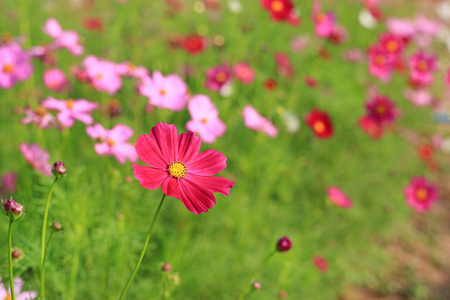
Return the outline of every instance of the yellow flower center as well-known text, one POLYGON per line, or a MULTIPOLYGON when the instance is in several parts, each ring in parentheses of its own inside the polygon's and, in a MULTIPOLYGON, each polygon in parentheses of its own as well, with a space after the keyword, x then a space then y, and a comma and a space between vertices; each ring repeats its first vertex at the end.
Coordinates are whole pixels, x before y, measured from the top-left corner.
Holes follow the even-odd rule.
POLYGON ((392 53, 396 51, 398 49, 398 45, 396 41, 392 41, 392 40, 388 42, 387 41, 386 48, 387 50, 392 53))
POLYGON ((283 10, 284 6, 282 2, 280 1, 273 1, 271 5, 271 9, 275 12, 281 12, 283 10))
POLYGON ((102 73, 98 73, 95 75, 95 79, 100 80, 101 80, 103 76, 102 73))
POLYGON ((384 105, 380 104, 376 106, 376 110, 375 108, 377 114, 379 115, 383 115, 386 111, 386 107, 384 105))
POLYGON ((315 132, 319 133, 323 133, 325 130, 325 124, 321 121, 317 121, 313 124, 313 128, 315 132))
POLYGON ((166 95, 166 90, 165 89, 161 89, 160 91, 160 95, 162 96, 166 95))
POLYGON ((116 143, 114 140, 110 139, 108 139, 107 142, 108 146, 113 147, 116 143))
POLYGON ((47 111, 47 109, 41 106, 37 107, 35 110, 35 114, 41 117, 44 117, 46 115, 47 111))
POLYGON ((12 299, 11 295, 7 295, 4 299, 5 300, 12 300, 12 299))
POLYGON ((215 78, 217 82, 221 83, 225 82, 226 78, 227 77, 225 73, 221 72, 219 72, 216 76, 215 78))
POLYGON ((424 188, 421 188, 417 189, 415 194, 417 199, 417 200, 422 201, 426 200, 428 197, 428 191, 424 188))
POLYGON ((386 60, 384 56, 382 55, 377 55, 374 60, 375 64, 379 66, 381 66, 385 64, 386 60))
POLYGON ((206 118, 202 118, 201 121, 204 125, 205 124, 207 123, 207 119, 206 118))
POLYGON ((185 177, 187 170, 186 166, 182 163, 178 161, 175 161, 170 164, 168 168, 169 174, 171 176, 177 178, 185 177))
POLYGON ((74 106, 74 104, 75 104, 73 100, 67 100, 65 104, 66 104, 66 107, 70 110, 72 110, 74 106))
POLYGON ((323 23, 326 19, 326 14, 322 12, 320 14, 319 12, 316 16, 316 19, 318 23, 323 23))
POLYGON ((428 63, 426 61, 422 60, 418 62, 417 65, 417 69, 420 71, 424 72, 428 70, 428 63))
POLYGON ((3 67, 3 72, 9 74, 10 74, 14 72, 14 66, 11 64, 5 64, 3 67))

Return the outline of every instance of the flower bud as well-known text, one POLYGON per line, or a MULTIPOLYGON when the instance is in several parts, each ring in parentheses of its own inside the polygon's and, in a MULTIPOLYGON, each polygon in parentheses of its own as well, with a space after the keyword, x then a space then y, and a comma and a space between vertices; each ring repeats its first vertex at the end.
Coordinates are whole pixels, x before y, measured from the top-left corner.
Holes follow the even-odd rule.
POLYGON ((16 248, 16 250, 15 248, 12 252, 12 257, 13 259, 17 259, 21 257, 23 253, 22 252, 21 250, 16 248))
POLYGON ((63 228, 62 224, 59 222, 53 222, 52 225, 52 229, 56 232, 61 231, 63 228))
POLYGON ((255 281, 252 283, 252 287, 256 290, 260 290, 261 288, 261 284, 259 282, 255 281))
POLYGON ((52 171, 55 176, 57 177, 61 177, 65 175, 66 171, 64 162, 61 162, 59 161, 54 163, 52 171))
POLYGON ((5 213, 10 219, 15 220, 21 217, 23 212, 23 206, 12 199, 7 199, 3 204, 3 208, 5 213))
POLYGON ((283 252, 287 251, 292 247, 292 243, 290 239, 287 237, 283 237, 279 239, 277 245, 277 249, 279 252, 283 252))
POLYGON ((172 269, 171 265, 168 263, 164 263, 162 267, 162 271, 168 272, 169 271, 172 269))

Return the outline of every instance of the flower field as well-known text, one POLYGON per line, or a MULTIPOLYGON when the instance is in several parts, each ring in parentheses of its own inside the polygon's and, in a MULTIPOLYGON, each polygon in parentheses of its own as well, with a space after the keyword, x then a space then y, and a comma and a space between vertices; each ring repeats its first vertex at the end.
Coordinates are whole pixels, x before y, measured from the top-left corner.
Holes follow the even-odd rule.
MULTIPOLYGON (((2 212, 0 264, 0 300, 53 299, 347 299, 348 287, 379 287, 385 272, 392 273, 394 258, 382 242, 400 234, 413 244, 422 242, 410 227, 411 220, 433 220, 435 210, 447 200, 438 183, 448 170, 444 157, 450 150, 450 142, 446 137, 450 80, 450 1, 424 1, 406 5, 403 1, 363 0, 323 1, 268 0, 253 1, 237 0, 94 1, 86 0, 0 1, 0 193, 2 212)), ((427 272, 419 274, 424 280, 406 286, 401 299, 440 299, 426 283, 427 272)), ((444 257, 438 253, 435 264, 444 269, 444 257)), ((397 288, 390 286, 378 294, 388 294, 397 288)), ((429 237, 431 242, 439 238, 436 233, 429 237)))

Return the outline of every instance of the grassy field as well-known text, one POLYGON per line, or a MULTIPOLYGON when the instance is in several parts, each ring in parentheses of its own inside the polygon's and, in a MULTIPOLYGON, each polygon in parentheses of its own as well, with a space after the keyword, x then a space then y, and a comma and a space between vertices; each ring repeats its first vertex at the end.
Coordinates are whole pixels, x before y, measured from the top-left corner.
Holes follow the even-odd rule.
MULTIPOLYGON (((56 186, 50 208, 49 222, 60 221, 64 227, 63 231, 53 234, 46 259, 47 299, 117 299, 136 263, 149 225, 163 192, 144 189, 134 177, 131 163, 120 165, 114 157, 101 157, 94 150, 94 141, 86 135, 86 126, 80 122, 68 129, 43 129, 19 123, 25 115, 19 109, 28 104, 35 107, 49 95, 58 99, 86 99, 104 105, 113 98, 121 102, 122 114, 114 119, 98 110, 93 113, 94 120, 109 129, 120 122, 134 129, 133 145, 139 134, 147 134, 157 122, 176 124, 179 133, 186 132, 185 125, 190 118, 187 110, 177 112, 155 108, 153 112, 146 112, 147 98, 136 94, 134 80, 125 78, 121 89, 113 97, 76 80, 70 71, 90 54, 119 63, 125 61, 167 74, 176 73, 183 76, 192 95, 207 94, 218 108, 227 128, 225 135, 212 144, 202 143, 202 150, 215 149, 227 156, 227 168, 219 174, 236 182, 228 197, 216 193, 217 204, 207 213, 196 215, 190 212, 176 199, 169 197, 164 204, 142 265, 127 294, 127 299, 236 299, 251 279, 261 282, 262 288, 253 295, 252 299, 276 299, 280 291, 286 291, 291 299, 335 299, 348 284, 367 284, 377 280, 377 274, 389 265, 391 259, 374 241, 377 236, 386 236, 400 229, 414 211, 406 205, 403 190, 412 176, 425 175, 432 176, 417 156, 417 151, 400 132, 406 127, 425 136, 431 133, 431 108, 419 108, 402 98, 405 76, 395 75, 390 83, 384 84, 368 75, 367 62, 351 63, 341 60, 341 53, 354 48, 366 50, 386 27, 382 24, 370 31, 359 24, 358 15, 363 6, 355 1, 323 1, 324 10, 334 10, 340 24, 346 27, 350 34, 347 42, 337 46, 316 38, 310 20, 312 3, 295 1, 303 19, 300 27, 271 21, 268 13, 256 2, 242 1, 243 9, 239 14, 232 13, 223 0, 219 10, 207 9, 199 13, 199 2, 183 1, 184 11, 168 15, 169 6, 161 1, 37 1, 0 1, 0 33, 26 37, 24 49, 52 41, 41 29, 48 17, 56 18, 65 30, 76 30, 83 39, 84 55, 75 57, 65 50, 56 52, 56 66, 68 74, 72 87, 67 93, 49 91, 42 83, 42 74, 47 67, 37 60, 33 61, 34 75, 10 89, 0 89, 0 175, 11 170, 18 174, 17 190, 12 197, 25 205, 25 216, 14 225, 13 247, 22 249, 23 257, 13 263, 15 275, 25 279, 25 289, 39 291, 40 281, 39 274, 41 227, 46 198, 53 179, 34 171, 21 155, 18 147, 22 142, 37 143, 50 153, 50 162, 65 161, 67 174, 56 186), (394 130, 374 141, 358 127, 358 120, 365 112, 364 104, 368 97, 367 90, 370 85, 377 85, 380 92, 394 100, 401 113, 394 130), (256 72, 255 81, 247 86, 234 79, 231 96, 223 96, 204 88, 205 69, 225 63, 234 64, 241 61, 247 61, 256 72), (222 47, 211 46, 194 57, 183 50, 170 48, 170 39, 195 33, 225 41, 222 47), (275 139, 246 128, 240 114, 246 104, 251 104, 278 127, 279 134, 275 139), (303 120, 314 107, 326 111, 332 118, 335 133, 331 139, 318 140, 303 120), (338 186, 355 202, 351 210, 334 206, 326 199, 327 186, 338 186), (278 74, 273 54, 280 50, 289 56, 295 69, 294 78, 286 78, 278 74), (281 236, 289 236, 293 243, 291 251, 278 253, 261 269, 254 273, 281 236), (302 122, 298 132, 288 133, 282 115, 287 111, 293 112, 302 122), (304 51, 297 53, 290 51, 290 40, 299 35, 307 35, 312 41, 304 51), (98 17, 104 25, 100 31, 87 30, 82 24, 87 17, 98 17), (313 255, 321 255, 328 261, 329 271, 320 273, 312 264, 313 255), (279 85, 273 92, 266 91, 262 85, 267 78, 274 78, 279 85), (309 88, 302 79, 309 74, 319 82, 318 88, 309 88), (330 59, 322 59, 317 53, 324 46, 330 54, 330 59), (173 266, 167 274, 160 270, 165 261, 173 266), (191 75, 184 76, 186 65, 190 67, 191 75)), ((5 284, 8 277, 6 245, 0 255, 0 274, 5 284)), ((2 246, 7 244, 8 222, 5 218, 0 227, 2 246)))

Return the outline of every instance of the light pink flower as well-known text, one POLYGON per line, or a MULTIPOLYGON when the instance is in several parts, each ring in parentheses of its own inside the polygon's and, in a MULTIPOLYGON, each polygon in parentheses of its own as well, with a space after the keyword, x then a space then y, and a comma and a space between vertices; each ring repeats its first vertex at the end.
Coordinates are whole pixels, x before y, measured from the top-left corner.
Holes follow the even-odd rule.
POLYGON ((422 213, 432 208, 433 203, 438 200, 437 186, 428 181, 425 177, 412 177, 409 185, 405 187, 404 191, 406 198, 407 204, 415 209, 417 212, 422 213))
POLYGON ((419 51, 414 54, 409 60, 410 72, 410 80, 414 86, 426 86, 431 84, 434 79, 433 72, 437 71, 438 69, 436 61, 436 56, 432 54, 427 54, 423 51, 419 51))
POLYGON ((149 72, 148 72, 147 68, 146 68, 142 66, 135 66, 133 63, 129 62, 122 62, 124 63, 117 64, 117 71, 119 75, 137 78, 143 80, 144 78, 149 76, 149 72))
POLYGON ((277 52, 274 54, 274 58, 277 65, 277 72, 282 76, 289 77, 287 78, 292 78, 294 75, 294 68, 288 55, 282 52, 277 52))
POLYGON ((3 174, 0 179, 0 194, 2 193, 11 194, 15 192, 16 191, 17 175, 15 172, 9 172, 3 174))
POLYGON ((414 24, 411 20, 405 19, 393 18, 389 18, 386 23, 387 27, 387 30, 391 33, 397 36, 399 36, 405 39, 409 39, 413 37, 414 36, 416 32, 416 28, 414 24))
POLYGON ((64 127, 72 127, 77 119, 87 125, 91 124, 93 122, 93 118, 88 113, 98 108, 99 105, 97 103, 88 101, 84 99, 76 100, 57 100, 50 97, 42 102, 42 106, 48 109, 57 110, 61 111, 57 114, 57 119, 62 123, 64 127))
POLYGON ((186 124, 186 128, 191 131, 198 133, 203 141, 206 143, 214 143, 217 137, 222 137, 226 130, 226 126, 219 117, 219 112, 215 105, 211 102, 208 96, 202 95, 196 95, 189 100, 188 106, 188 110, 190 114, 192 119, 186 124))
POLYGON ((411 102, 415 105, 420 107, 423 106, 427 106, 431 104, 433 99, 432 95, 428 90, 424 89, 406 89, 403 94, 404 98, 411 102))
POLYGON ((152 77, 145 77, 138 88, 140 93, 148 98, 150 104, 162 108, 169 109, 175 111, 182 111, 186 106, 188 98, 187 91, 188 93, 188 87, 181 77, 175 74, 170 74, 164 77, 159 71, 154 71, 152 77))
POLYGON ((243 110, 242 114, 244 121, 245 126, 254 131, 259 131, 264 133, 270 137, 276 137, 278 134, 278 130, 268 118, 263 117, 258 113, 254 107, 250 105, 246 105, 243 110))
POLYGON ((45 150, 41 148, 36 144, 29 144, 25 142, 21 143, 19 148, 26 161, 36 170, 47 176, 52 176, 52 166, 48 162, 50 157, 49 153, 45 150))
POLYGON ((94 147, 95 151, 101 156, 109 156, 113 155, 117 159, 119 163, 124 164, 127 159, 132 162, 137 162, 137 155, 133 145, 127 142, 134 134, 133 130, 129 127, 125 125, 119 124, 115 126, 110 130, 105 129, 101 124, 97 123, 94 125, 86 128, 86 132, 90 137, 99 141, 94 147))
POLYGON ((232 78, 232 72, 230 67, 226 65, 222 65, 210 68, 206 71, 206 78, 205 87, 210 90, 215 91, 220 91, 223 87, 231 82, 232 78))
POLYGON ((23 124, 28 124, 32 123, 36 124, 39 128, 44 129, 57 125, 56 119, 53 115, 49 113, 45 107, 40 106, 33 110, 32 111, 29 105, 27 105, 24 110, 26 117, 21 120, 22 125, 23 124))
POLYGON ((33 70, 32 66, 30 62, 30 57, 28 53, 23 50, 20 44, 16 43, 12 43, 4 46, 0 46, 0 88, 10 88, 15 85, 19 81, 24 81, 28 79, 31 75, 33 70))
POLYGON ((62 70, 54 68, 45 71, 43 76, 43 80, 46 87, 51 90, 58 92, 62 92, 68 88, 69 84, 69 83, 65 74, 62 70))
POLYGON ((441 28, 441 25, 435 21, 431 19, 427 19, 427 18, 421 15, 422 16, 417 16, 414 20, 414 24, 417 31, 417 34, 414 36, 416 44, 421 47, 426 48, 430 46, 432 42, 433 37, 435 37, 438 33, 441 28))
POLYGON ((351 208, 353 204, 353 202, 337 187, 332 186, 327 188, 326 192, 329 199, 334 205, 344 208, 351 208))
POLYGON ((101 92, 106 92, 112 95, 116 93, 120 89, 122 85, 122 81, 119 72, 121 68, 116 64, 112 62, 106 60, 102 60, 92 55, 90 55, 83 60, 83 66, 87 73, 89 79, 93 87, 101 92))
POLYGON ((310 38, 307 36, 295 36, 291 41, 290 45, 291 51, 295 53, 299 53, 306 49, 306 48, 310 43, 310 38))
POLYGON ((79 38, 78 34, 74 31, 64 31, 61 27, 57 20, 51 18, 47 20, 42 29, 46 34, 55 39, 54 47, 57 49, 60 48, 65 48, 70 51, 73 55, 77 56, 81 55, 84 51, 83 47, 79 43, 79 38))
MULTIPOLYGON (((38 295, 36 291, 26 291, 22 292, 22 288, 24 284, 23 279, 17 277, 13 279, 14 292, 16 300, 31 300, 36 299, 38 295)), ((1 282, 1 276, 0 279, 0 299, 11 299, 10 296, 11 291, 10 288, 6 289, 1 282)))
POLYGON ((255 77, 255 73, 248 63, 242 62, 238 63, 234 66, 234 75, 238 81, 239 81, 245 84, 249 84, 253 82, 255 77))

